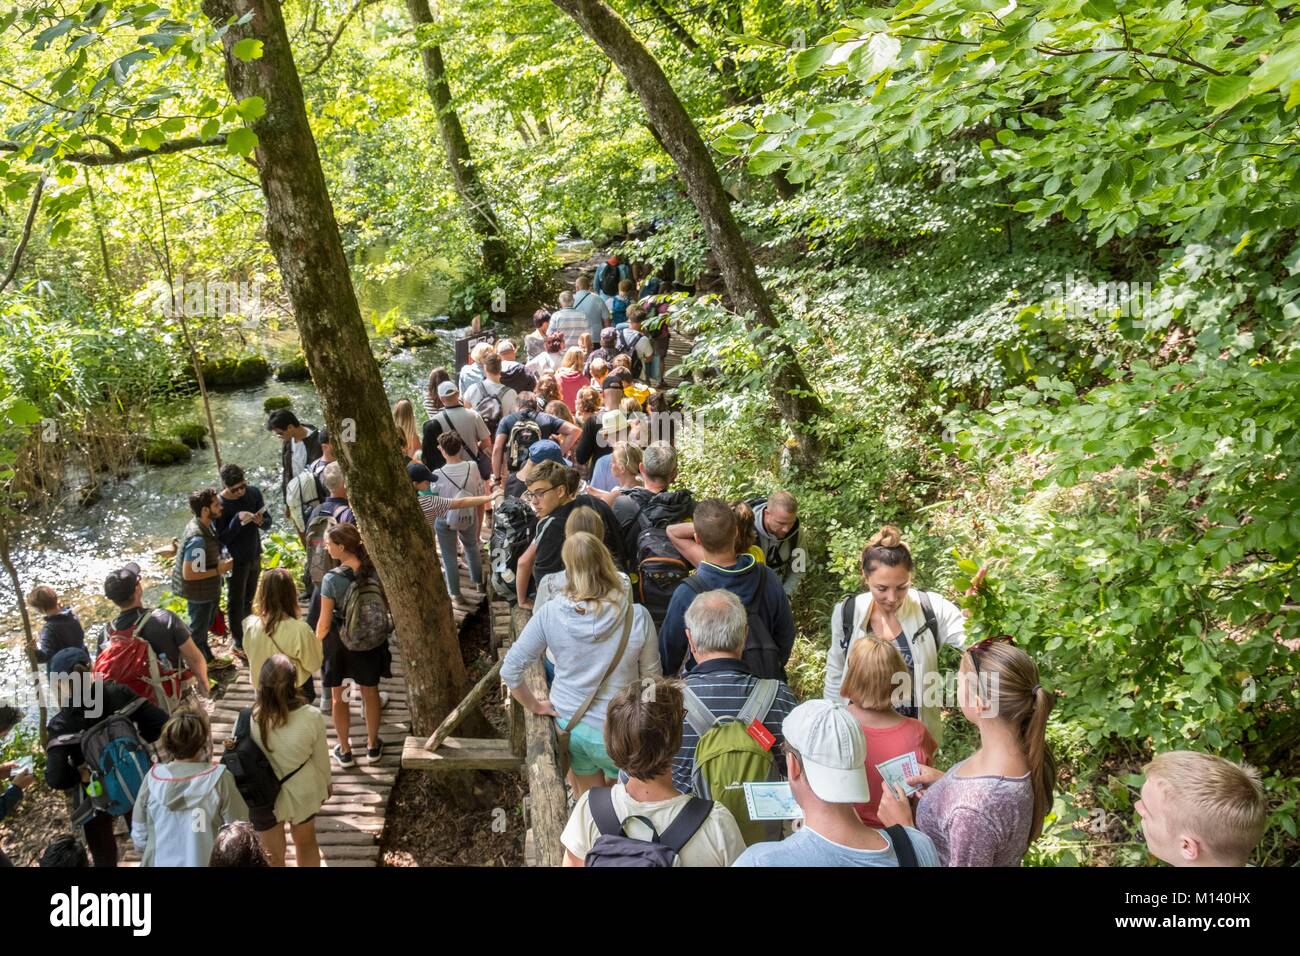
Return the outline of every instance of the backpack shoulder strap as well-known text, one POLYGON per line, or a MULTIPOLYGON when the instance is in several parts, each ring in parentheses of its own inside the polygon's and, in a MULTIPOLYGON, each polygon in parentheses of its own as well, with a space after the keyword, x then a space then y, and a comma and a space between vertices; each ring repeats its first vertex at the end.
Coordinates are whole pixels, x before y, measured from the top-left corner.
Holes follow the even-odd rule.
POLYGON ((919 863, 912 842, 903 825, 893 825, 886 828, 886 831, 890 836, 900 867, 918 867, 919 863))
POLYGON ((940 648, 940 640, 937 620, 929 592, 919 591, 918 596, 925 622, 923 626, 930 630, 935 648, 936 654, 936 661, 940 648))
POLYGON ((747 726, 756 720, 760 723, 764 721, 777 696, 780 682, 775 678, 759 680, 748 696, 736 718, 747 726))
POLYGON ((691 591, 697 595, 704 593, 707 587, 699 578, 698 573, 692 573, 685 578, 683 582, 691 591))
POLYGON ((701 737, 716 724, 717 718, 689 686, 683 684, 682 689, 685 708, 685 715, 688 722, 697 735, 701 737))
POLYGON ((234 736, 237 741, 248 737, 251 731, 251 713, 252 707, 240 709, 234 728, 234 736))
POLYGON ((711 814, 714 805, 714 801, 692 796, 689 801, 660 837, 659 842, 679 854, 711 814))
POLYGON ((589 805, 593 819, 601 835, 608 836, 622 835, 622 824, 613 808, 612 799, 612 792, 610 787, 597 787, 590 790, 589 805))
POLYGON ((146 704, 146 699, 136 696, 132 700, 116 711, 110 716, 122 716, 130 718, 136 711, 146 704))
POLYGON ((847 651, 853 637, 853 623, 857 594, 851 594, 844 599, 841 610, 841 617, 842 633, 840 641, 840 648, 847 651))

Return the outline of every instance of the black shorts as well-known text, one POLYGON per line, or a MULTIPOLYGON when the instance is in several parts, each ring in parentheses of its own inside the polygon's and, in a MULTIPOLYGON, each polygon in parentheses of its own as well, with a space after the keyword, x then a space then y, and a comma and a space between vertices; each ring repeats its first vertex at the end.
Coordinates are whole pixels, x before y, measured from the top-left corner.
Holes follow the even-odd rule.
POLYGON ((323 641, 322 685, 325 689, 341 686, 345 679, 351 679, 360 687, 376 687, 382 678, 391 678, 391 652, 387 643, 371 650, 358 652, 349 650, 334 632, 323 641))
MULTIPOLYGON (((260 833, 274 829, 283 822, 277 820, 272 810, 250 808, 250 821, 255 831, 260 833)), ((315 813, 297 825, 302 825, 315 819, 315 813)))

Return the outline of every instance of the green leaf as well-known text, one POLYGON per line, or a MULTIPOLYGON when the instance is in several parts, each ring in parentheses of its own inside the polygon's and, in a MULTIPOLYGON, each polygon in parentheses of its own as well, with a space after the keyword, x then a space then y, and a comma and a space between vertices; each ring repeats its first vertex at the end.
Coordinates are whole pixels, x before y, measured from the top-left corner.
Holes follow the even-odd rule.
POLYGON ((244 62, 248 62, 261 57, 263 53, 263 41, 252 38, 246 38, 236 42, 231 51, 236 58, 244 62))
POLYGON ((1250 82, 1249 76, 1219 76, 1211 77, 1208 83, 1205 102, 1217 113, 1231 108, 1248 94, 1250 82))
POLYGON ((265 100, 259 96, 252 96, 241 100, 236 108, 238 115, 251 124, 266 114, 265 100))
POLYGON ((1280 86, 1288 81, 1300 78, 1300 44, 1295 44, 1290 47, 1274 53, 1251 75, 1249 85, 1249 94, 1257 94, 1280 86))
POLYGON ((227 152, 232 155, 249 156, 259 142, 256 134, 250 129, 243 127, 238 127, 228 133, 226 145, 227 152))
POLYGON ((165 140, 165 136, 159 127, 154 127, 141 132, 139 139, 141 145, 150 150, 157 150, 165 140))

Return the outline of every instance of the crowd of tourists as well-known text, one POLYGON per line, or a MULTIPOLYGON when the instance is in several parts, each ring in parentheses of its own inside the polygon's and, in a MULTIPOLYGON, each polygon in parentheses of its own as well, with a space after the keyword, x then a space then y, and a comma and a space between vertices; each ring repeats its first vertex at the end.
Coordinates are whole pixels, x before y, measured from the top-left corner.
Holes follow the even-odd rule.
MULTIPOLYGON (((611 259, 559 295, 559 309, 538 311, 520 352, 512 341, 481 342, 459 370, 436 369, 429 375, 422 426, 408 398, 392 406, 395 429, 415 498, 431 529, 451 601, 465 606, 461 580, 533 612, 502 661, 501 678, 522 708, 554 720, 573 804, 562 838, 566 865, 795 866, 1017 866, 1041 834, 1059 781, 1045 731, 1056 697, 1012 635, 968 641, 965 616, 952 599, 914 587, 914 557, 894 526, 866 541, 859 560, 861 587, 833 607, 822 697, 801 701, 787 681, 809 536, 793 494, 764 488, 741 500, 698 499, 679 479, 676 422, 665 384, 672 276, 611 259), (960 752, 945 748, 945 703, 972 727, 960 752), (534 694, 525 675, 540 666, 549 690, 534 694)), ((41 864, 116 866, 115 820, 122 816, 145 865, 284 865, 290 839, 299 867, 320 864, 314 822, 337 773, 383 760, 381 680, 392 676, 388 601, 356 521, 330 433, 280 409, 266 425, 281 440, 280 505, 273 509, 236 464, 221 469, 221 487, 196 490, 175 557, 171 588, 187 605, 187 618, 143 603, 143 572, 131 563, 108 576, 103 591, 120 612, 94 636, 94 660, 78 619, 48 586, 35 588, 28 601, 44 618, 38 649, 60 703, 49 723, 46 781, 73 795, 75 835, 52 842, 41 864), (208 695, 216 672, 246 666, 257 698, 239 717, 217 764, 209 719, 185 689, 208 695), (306 557, 301 579, 260 562, 273 510, 299 534, 306 557), (360 707, 364 753, 354 753, 349 684, 360 707), (102 680, 103 705, 94 714, 81 689, 102 680), (227 631, 229 657, 213 653, 213 631, 227 631), (327 747, 327 714, 338 742, 327 747)), ((1150 853, 1174 865, 1243 865, 1264 831, 1267 805, 1257 772, 1216 756, 1177 750, 1152 759, 1136 806, 1150 853)), ((31 770, 5 764, 1 817, 33 781, 31 770)), ((8 733, 21 715, 0 707, 0 732, 8 733)))

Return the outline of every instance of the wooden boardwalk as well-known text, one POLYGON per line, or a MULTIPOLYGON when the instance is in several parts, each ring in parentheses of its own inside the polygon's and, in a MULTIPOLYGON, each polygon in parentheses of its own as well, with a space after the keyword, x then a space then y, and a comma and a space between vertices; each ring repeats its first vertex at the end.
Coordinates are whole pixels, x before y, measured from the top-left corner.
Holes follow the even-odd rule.
MULTIPOLYGON (((366 734, 360 699, 350 701, 351 717, 349 732, 357 764, 344 770, 331 758, 333 792, 315 819, 322 867, 372 867, 380 865, 380 849, 389 803, 399 772, 403 742, 411 732, 407 685, 399 641, 392 639, 392 678, 381 680, 380 689, 389 695, 389 703, 383 710, 379 735, 384 744, 384 755, 377 765, 367 765, 365 758, 366 734)), ((214 760, 220 760, 224 740, 231 735, 240 709, 252 706, 255 697, 248 668, 240 665, 235 680, 225 684, 210 713, 214 746, 214 760)), ((472 587, 463 562, 460 571, 462 597, 471 605, 464 609, 452 605, 458 630, 482 605, 487 595, 472 587)), ((326 715, 327 736, 331 752, 337 741, 332 715, 326 715)), ((138 865, 139 855, 132 849, 125 853, 122 865, 138 865)), ((295 854, 291 839, 287 851, 287 865, 295 865, 295 854)), ((320 671, 314 675, 318 694, 322 691, 320 671)))

